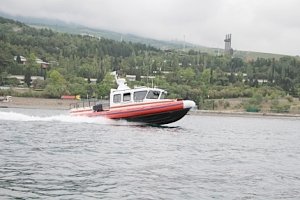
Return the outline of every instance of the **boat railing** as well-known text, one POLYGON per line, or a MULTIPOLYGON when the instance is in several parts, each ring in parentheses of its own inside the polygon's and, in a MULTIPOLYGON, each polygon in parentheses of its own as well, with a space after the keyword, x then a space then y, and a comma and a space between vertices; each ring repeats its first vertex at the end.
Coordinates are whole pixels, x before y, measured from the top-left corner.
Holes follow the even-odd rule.
POLYGON ((71 103, 70 105, 70 109, 78 109, 82 108, 91 107, 101 104, 104 108, 107 107, 109 107, 109 102, 107 100, 91 99, 87 99, 83 100, 79 101, 81 102, 71 103))

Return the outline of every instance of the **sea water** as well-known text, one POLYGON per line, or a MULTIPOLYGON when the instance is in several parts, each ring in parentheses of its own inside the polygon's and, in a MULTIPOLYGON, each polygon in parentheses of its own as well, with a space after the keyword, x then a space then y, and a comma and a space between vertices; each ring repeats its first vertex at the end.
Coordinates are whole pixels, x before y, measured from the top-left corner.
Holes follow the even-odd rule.
POLYGON ((70 117, 66 111, 30 109, 0 109, 0 199, 173 199, 300 199, 300 120, 292 118, 254 117, 204 116, 187 115, 180 121, 165 126, 155 127, 121 121, 115 121, 102 118, 70 117))

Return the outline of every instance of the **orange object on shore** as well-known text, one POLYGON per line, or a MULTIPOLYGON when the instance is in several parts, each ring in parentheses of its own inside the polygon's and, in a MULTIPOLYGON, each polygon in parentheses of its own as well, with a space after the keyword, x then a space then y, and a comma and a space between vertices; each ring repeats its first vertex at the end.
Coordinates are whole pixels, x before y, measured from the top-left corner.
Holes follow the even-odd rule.
POLYGON ((71 100, 80 99, 80 95, 74 95, 76 96, 72 95, 74 96, 70 95, 64 95, 60 97, 62 98, 61 99, 71 100))

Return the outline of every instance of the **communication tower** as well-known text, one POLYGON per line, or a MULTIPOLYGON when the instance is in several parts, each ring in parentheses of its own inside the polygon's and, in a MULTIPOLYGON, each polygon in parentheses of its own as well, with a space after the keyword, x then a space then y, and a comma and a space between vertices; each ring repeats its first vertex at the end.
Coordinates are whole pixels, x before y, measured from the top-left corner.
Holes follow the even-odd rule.
POLYGON ((231 34, 226 34, 224 42, 225 42, 225 55, 229 55, 232 56, 233 54, 233 49, 231 47, 231 34))

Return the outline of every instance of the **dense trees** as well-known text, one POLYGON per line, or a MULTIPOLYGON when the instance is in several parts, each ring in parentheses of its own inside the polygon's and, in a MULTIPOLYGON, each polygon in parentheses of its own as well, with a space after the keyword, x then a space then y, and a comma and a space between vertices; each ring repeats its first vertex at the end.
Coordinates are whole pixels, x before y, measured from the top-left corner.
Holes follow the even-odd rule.
POLYGON ((142 44, 121 42, 85 35, 73 35, 55 32, 49 29, 36 29, 15 21, 6 19, 0 17, 0 85, 7 85, 9 74, 18 75, 25 75, 25 82, 29 87, 32 83, 33 88, 44 89, 44 94, 49 97, 59 97, 64 94, 77 94, 103 98, 108 96, 110 88, 115 86, 113 79, 107 74, 112 71, 117 71, 121 75, 136 75, 136 81, 129 84, 133 85, 152 85, 161 87, 171 92, 171 97, 188 98, 194 99, 198 103, 208 98, 247 97, 253 97, 254 88, 267 87, 296 96, 300 96, 300 60, 296 57, 283 57, 278 60, 259 58, 247 61, 237 57, 216 56, 192 49, 187 52, 172 50, 164 51, 142 44), (50 64, 44 73, 41 67, 35 61, 37 57, 50 64), (35 75, 44 75, 46 80, 31 81, 31 77, 35 75), (25 64, 20 61, 20 56, 24 56, 27 60, 25 64), (97 79, 97 84, 90 84, 93 79, 97 79), (155 76, 155 79, 150 79, 149 76, 155 76), (18 57, 14 61, 14 56, 18 57))

